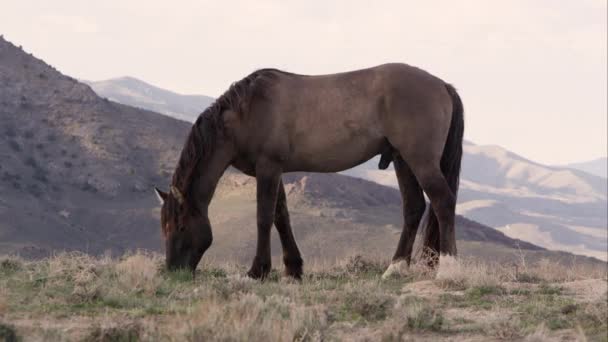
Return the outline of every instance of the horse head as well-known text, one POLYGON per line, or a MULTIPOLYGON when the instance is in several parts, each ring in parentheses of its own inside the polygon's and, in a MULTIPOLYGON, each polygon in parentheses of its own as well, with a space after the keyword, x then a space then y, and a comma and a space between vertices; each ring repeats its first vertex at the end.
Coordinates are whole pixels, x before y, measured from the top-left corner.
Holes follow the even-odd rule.
POLYGON ((207 216, 191 204, 178 188, 172 185, 169 192, 165 192, 155 188, 155 191, 161 203, 161 225, 163 236, 165 241, 166 261, 167 269, 171 270, 186 269, 194 272, 203 255, 212 243, 212 238, 211 226, 207 216))

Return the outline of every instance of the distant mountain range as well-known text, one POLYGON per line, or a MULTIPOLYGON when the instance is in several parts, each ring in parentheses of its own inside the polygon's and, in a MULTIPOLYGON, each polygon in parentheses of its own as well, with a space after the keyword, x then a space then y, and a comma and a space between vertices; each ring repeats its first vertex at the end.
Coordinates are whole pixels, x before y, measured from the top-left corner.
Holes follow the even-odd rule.
POLYGON ((204 109, 212 103, 213 98, 202 95, 182 95, 154 86, 132 77, 121 77, 103 81, 84 81, 99 95, 113 101, 130 106, 149 110, 167 115, 180 120, 193 122, 196 118, 204 109))
MULTIPOLYGON (((508 236, 530 242, 546 248, 564 250, 597 257, 606 260, 608 235, 607 218, 607 201, 606 158, 590 162, 563 166, 548 166, 536 163, 498 146, 480 146, 467 141, 464 148, 463 171, 458 212, 481 223, 495 227, 508 236), (604 175, 604 179, 593 174, 604 175)), ((113 98, 120 102, 153 110, 159 109, 145 106, 153 100, 138 103, 137 99, 148 96, 141 89, 157 89, 155 101, 170 104, 170 108, 186 108, 181 104, 181 97, 141 81, 127 78, 133 82, 122 82, 118 79, 103 82, 105 87, 94 86, 99 82, 92 82, 95 91, 101 96, 113 98), (112 95, 118 92, 130 95, 119 98, 112 95), (137 87, 128 87, 134 83, 137 87)), ((397 184, 393 170, 377 170, 377 158, 342 173, 396 188, 397 184)), ((180 112, 178 117, 194 119, 205 108, 206 104, 192 110, 180 112)), ((164 112, 178 118, 175 113, 164 112)))
POLYGON ((564 167, 567 167, 587 172, 588 173, 605 178, 608 178, 608 158, 604 157, 589 161, 564 165, 564 167))

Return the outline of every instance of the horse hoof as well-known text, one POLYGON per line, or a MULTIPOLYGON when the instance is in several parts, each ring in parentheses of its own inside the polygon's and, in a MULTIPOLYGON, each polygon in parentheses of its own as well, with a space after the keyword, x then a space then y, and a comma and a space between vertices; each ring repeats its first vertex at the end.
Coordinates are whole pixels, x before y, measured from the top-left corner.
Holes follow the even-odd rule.
POLYGON ((446 254, 441 254, 439 258, 438 266, 436 275, 436 279, 447 279, 451 277, 460 271, 461 266, 458 260, 455 256, 446 254))
POLYGON ((253 279, 259 280, 263 280, 268 274, 268 272, 265 273, 259 270, 250 270, 247 272, 247 276, 253 279))
POLYGON ((270 271, 270 267, 253 267, 247 272, 247 276, 253 279, 256 279, 263 280, 269 275, 270 271))
POLYGON ((299 269, 294 269, 286 268, 285 270, 285 274, 286 276, 294 279, 295 280, 301 281, 303 272, 301 268, 299 269))
POLYGON ((409 266, 408 266, 406 261, 405 260, 402 260, 391 263, 389 266, 382 276, 382 279, 385 280, 390 278, 393 277, 403 276, 407 274, 409 270, 409 266))
POLYGON ((303 272, 303 262, 301 258, 297 257, 298 258, 284 258, 285 270, 285 275, 289 277, 293 278, 297 280, 301 280, 303 272))

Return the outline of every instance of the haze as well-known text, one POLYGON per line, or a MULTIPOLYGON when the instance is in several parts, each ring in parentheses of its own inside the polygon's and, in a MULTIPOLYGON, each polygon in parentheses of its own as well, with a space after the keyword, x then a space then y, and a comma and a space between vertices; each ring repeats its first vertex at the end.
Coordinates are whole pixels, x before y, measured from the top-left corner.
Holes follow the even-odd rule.
POLYGON ((597 0, 575 1, 409 1, 379 2, 351 1, 310 1, 306 2, 256 1, 209 2, 192 0, 175 2, 147 1, 28 1, 4 0, 0 14, 0 34, 69 75, 80 79, 97 80, 129 75, 174 91, 218 96, 234 81, 260 67, 274 67, 305 74, 331 73, 366 67, 388 62, 404 62, 424 68, 457 86, 465 102, 467 119, 466 138, 480 144, 498 144, 536 161, 551 164, 560 164, 591 159, 606 155, 607 135, 606 2, 597 0))

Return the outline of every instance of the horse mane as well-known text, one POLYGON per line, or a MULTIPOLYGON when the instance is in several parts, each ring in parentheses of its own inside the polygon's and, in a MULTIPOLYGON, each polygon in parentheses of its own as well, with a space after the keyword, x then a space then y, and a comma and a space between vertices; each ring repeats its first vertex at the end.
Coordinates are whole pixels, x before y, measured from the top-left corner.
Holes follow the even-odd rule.
POLYGON ((185 196, 186 202, 190 197, 191 185, 198 166, 208 160, 214 151, 218 136, 223 134, 224 129, 222 113, 228 109, 243 113, 247 112, 252 98, 266 98, 267 91, 272 82, 276 77, 277 73, 288 74, 276 69, 261 69, 234 83, 206 109, 198 116, 189 133, 182 150, 171 183, 185 196))

